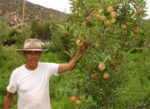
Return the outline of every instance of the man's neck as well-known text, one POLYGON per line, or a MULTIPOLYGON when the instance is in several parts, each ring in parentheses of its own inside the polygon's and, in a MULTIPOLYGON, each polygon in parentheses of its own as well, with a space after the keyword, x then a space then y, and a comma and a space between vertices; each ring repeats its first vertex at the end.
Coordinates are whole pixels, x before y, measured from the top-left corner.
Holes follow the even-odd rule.
POLYGON ((31 66, 27 64, 24 66, 29 70, 34 70, 38 67, 38 63, 36 66, 31 66))

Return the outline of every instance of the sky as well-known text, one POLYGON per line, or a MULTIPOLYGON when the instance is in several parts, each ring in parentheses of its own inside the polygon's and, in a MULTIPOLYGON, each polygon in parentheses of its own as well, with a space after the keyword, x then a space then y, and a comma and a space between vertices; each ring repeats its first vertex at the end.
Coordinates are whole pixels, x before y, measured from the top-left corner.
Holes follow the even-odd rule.
MULTIPOLYGON (((68 3, 70 3, 69 0, 26 0, 28 1, 35 4, 38 4, 47 8, 55 9, 56 10, 67 13, 71 13, 70 9, 71 5, 68 3)), ((150 18, 150 4, 150 0, 147 0, 147 7, 149 7, 147 10, 147 12, 148 16, 145 18, 150 18)))
POLYGON ((71 5, 68 3, 70 3, 69 0, 26 0, 33 3, 38 4, 45 7, 53 9, 58 10, 62 12, 69 13, 71 13, 70 9, 71 5))

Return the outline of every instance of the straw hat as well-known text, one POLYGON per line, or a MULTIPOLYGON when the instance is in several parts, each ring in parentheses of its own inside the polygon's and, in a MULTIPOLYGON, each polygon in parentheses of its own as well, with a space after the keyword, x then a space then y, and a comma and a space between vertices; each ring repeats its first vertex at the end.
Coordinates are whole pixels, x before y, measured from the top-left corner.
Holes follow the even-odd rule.
POLYGON ((42 49, 41 46, 41 42, 37 39, 27 39, 26 41, 25 39, 24 45, 24 49, 17 49, 17 53, 22 54, 24 50, 25 51, 38 51, 45 52, 48 50, 46 49, 42 49))

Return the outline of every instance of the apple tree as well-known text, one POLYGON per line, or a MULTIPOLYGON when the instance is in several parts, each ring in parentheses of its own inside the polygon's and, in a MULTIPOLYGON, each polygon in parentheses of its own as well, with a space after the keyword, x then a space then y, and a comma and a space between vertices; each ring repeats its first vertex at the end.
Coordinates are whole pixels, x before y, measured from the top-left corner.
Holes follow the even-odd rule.
MULTIPOLYGON (((128 53, 132 52, 136 52, 137 49, 141 49, 143 45, 142 36, 143 31, 141 27, 142 23, 142 19, 146 16, 145 12, 146 4, 145 0, 70 0, 72 5, 71 9, 73 14, 72 15, 72 22, 70 23, 76 24, 76 28, 74 30, 76 34, 74 39, 74 43, 78 46, 80 46, 84 40, 88 41, 89 46, 84 55, 78 64, 78 68, 80 72, 79 74, 82 81, 76 81, 74 82, 79 90, 76 96, 83 96, 80 98, 85 100, 81 106, 81 107, 86 108, 95 108, 93 109, 103 108, 105 109, 117 107, 117 103, 112 102, 120 97, 117 95, 119 86, 128 80, 127 75, 128 75, 125 71, 127 65, 126 61, 126 57, 128 53), (88 105, 85 99, 90 97, 94 101, 93 105, 88 105)), ((136 106, 137 102, 129 106, 132 108, 136 106)), ((71 50, 76 52, 77 48, 76 47, 71 50)), ((130 108, 127 106, 129 105, 124 105, 125 106, 121 108, 130 108)), ((138 101, 142 100, 139 97, 137 100, 138 101)))

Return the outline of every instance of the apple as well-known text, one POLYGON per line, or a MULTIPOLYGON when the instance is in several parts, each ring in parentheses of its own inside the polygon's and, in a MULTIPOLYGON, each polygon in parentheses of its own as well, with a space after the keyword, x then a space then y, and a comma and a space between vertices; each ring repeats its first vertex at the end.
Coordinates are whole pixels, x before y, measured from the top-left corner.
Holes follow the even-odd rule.
POLYGON ((110 77, 109 73, 105 72, 103 76, 104 79, 106 79, 110 77))
POLYGON ((140 30, 136 29, 132 31, 136 34, 140 33, 139 32, 139 31, 140 30))
POLYGON ((107 26, 110 26, 111 24, 112 23, 108 20, 107 20, 103 23, 107 26))
POLYGON ((142 9, 138 8, 137 10, 136 8, 136 13, 141 14, 142 13, 142 9))
POLYGON ((128 27, 124 24, 122 24, 121 27, 122 29, 126 29, 128 27))
POLYGON ((108 12, 111 12, 115 9, 111 6, 109 6, 107 9, 108 12))
POLYGON ((91 16, 89 16, 85 18, 87 19, 85 20, 89 20, 91 17, 91 16))
POLYGON ((101 71, 105 70, 106 65, 105 67, 104 63, 100 63, 98 66, 98 67, 101 71))
POLYGON ((77 99, 75 102, 77 103, 75 104, 80 104, 81 102, 81 101, 77 99))
POLYGON ((104 9, 99 9, 98 12, 100 13, 104 11, 104 9))
POLYGON ((113 23, 117 22, 116 21, 116 18, 112 18, 111 21, 113 23))
POLYGON ((95 79, 96 78, 96 74, 91 74, 91 78, 95 79))
POLYGON ((100 19, 101 17, 99 13, 98 15, 97 13, 96 18, 100 19))
POLYGON ((104 21, 106 20, 106 16, 100 16, 100 19, 104 21))
POLYGON ((97 42, 95 45, 95 47, 99 47, 100 46, 97 42))
POLYGON ((117 13, 114 11, 111 12, 111 17, 116 17, 117 13))
POLYGON ((71 101, 75 101, 76 99, 76 97, 75 96, 71 96, 71 101))
POLYGON ((90 15, 92 18, 94 16, 94 12, 91 12, 90 15))
POLYGON ((115 72, 119 72, 117 71, 119 70, 116 66, 114 70, 115 72))
POLYGON ((85 20, 82 24, 82 26, 86 27, 86 22, 85 20))
POLYGON ((80 39, 76 40, 76 45, 81 46, 81 44, 82 44, 80 40, 78 40, 80 39))

